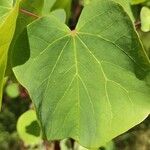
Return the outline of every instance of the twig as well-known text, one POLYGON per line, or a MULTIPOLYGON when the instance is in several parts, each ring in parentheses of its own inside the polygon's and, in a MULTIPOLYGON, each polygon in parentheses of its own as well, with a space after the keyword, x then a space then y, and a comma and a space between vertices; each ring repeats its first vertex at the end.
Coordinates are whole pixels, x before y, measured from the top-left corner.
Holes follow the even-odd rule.
POLYGON ((136 29, 140 27, 141 23, 141 21, 136 21, 134 24, 136 28, 136 29))
POLYGON ((27 15, 35 18, 38 18, 41 17, 28 11, 23 9, 20 9, 20 12, 27 15))

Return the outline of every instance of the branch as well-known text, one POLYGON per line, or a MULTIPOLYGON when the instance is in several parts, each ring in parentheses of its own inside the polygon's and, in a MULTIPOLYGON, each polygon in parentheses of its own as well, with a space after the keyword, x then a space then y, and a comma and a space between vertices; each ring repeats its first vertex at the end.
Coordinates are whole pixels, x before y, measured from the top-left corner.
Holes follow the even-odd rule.
POLYGON ((31 17, 37 18, 41 17, 28 11, 23 9, 20 9, 20 12, 31 17))
POLYGON ((141 21, 139 20, 134 23, 134 24, 137 30, 141 25, 141 21))

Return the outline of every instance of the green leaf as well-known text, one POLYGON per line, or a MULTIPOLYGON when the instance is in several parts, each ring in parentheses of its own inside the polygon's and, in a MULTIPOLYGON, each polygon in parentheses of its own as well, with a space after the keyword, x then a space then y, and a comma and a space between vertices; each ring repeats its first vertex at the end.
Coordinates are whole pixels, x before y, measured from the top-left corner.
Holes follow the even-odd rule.
POLYGON ((13 0, 1 0, 0 3, 0 8, 4 7, 8 7, 9 8, 13 6, 13 0))
MULTIPOLYGON (((115 2, 119 4, 123 7, 126 12, 127 14, 128 12, 128 14, 133 21, 133 23, 135 19, 134 18, 131 8, 131 0, 112 0, 115 2)), ((98 1, 96 0, 83 0, 83 1, 85 5, 90 3, 91 2, 98 1)), ((110 8, 111 10, 111 7, 110 8)))
MULTIPOLYGON (((9 76, 13 74, 12 71, 12 67, 13 67, 19 64, 23 64, 29 58, 30 52, 28 40, 27 33, 27 25, 34 21, 34 20, 38 19, 38 17, 27 15, 26 13, 20 12, 18 17, 17 20, 17 27, 9 50, 9 57, 7 67, 7 71, 6 75, 10 75, 9 76), (17 53, 17 57, 16 59, 16 55, 17 53)), ((44 6, 43 8, 44 0, 31 0, 33 1, 23 0, 20 5, 20 9, 30 12, 35 15, 40 17, 40 16, 44 15, 42 10, 46 8, 44 6)), ((66 18, 66 16, 64 10, 60 9, 58 9, 54 11, 51 13, 63 22, 65 22, 66 18)))
POLYGON ((18 80, 28 91, 35 106, 44 134, 48 140, 61 139, 69 137, 73 138, 83 146, 89 148, 98 148, 120 134, 128 130, 140 122, 147 117, 150 111, 150 105, 149 101, 150 95, 150 88, 146 85, 144 81, 138 79, 134 72, 134 68, 138 67, 143 74, 150 69, 148 60, 130 19, 120 5, 109 0, 97 0, 84 8, 78 23, 76 29, 72 31, 64 24, 52 15, 41 18, 28 26, 28 33, 31 52, 30 57, 25 64, 17 66, 13 69, 18 80))
POLYGON ((146 76, 145 80, 148 86, 150 86, 150 73, 146 76))
POLYGON ((19 85, 16 83, 12 83, 8 85, 7 85, 6 89, 6 93, 10 98, 14 98, 18 97, 20 93, 19 89, 19 85))
POLYGON ((143 7, 141 11, 141 29, 143 32, 147 32, 150 31, 150 9, 147 7, 143 7))
POLYGON ((105 150, 115 150, 115 148, 116 150, 115 145, 113 141, 110 141, 110 142, 106 144, 107 145, 103 147, 105 147, 105 150))
POLYGON ((67 15, 67 20, 69 16, 71 11, 71 6, 72 0, 44 0, 44 5, 42 13, 44 15, 42 16, 49 15, 52 11, 54 15, 55 13, 55 16, 59 18, 62 17, 61 21, 62 20, 64 20, 64 19, 67 15), (64 10, 65 10, 66 14, 65 15, 63 11, 62 14, 60 13, 60 9, 61 11, 64 10))
MULTIPOLYGON (((6 72, 7 75, 11 75, 12 73, 12 61, 15 61, 18 65, 18 63, 21 64, 27 60, 29 56, 30 51, 29 48, 27 33, 27 25, 36 19, 37 19, 37 17, 31 16, 27 14, 20 11, 17 20, 17 25, 16 23, 17 28, 16 28, 14 36, 9 49, 7 69, 6 72), (20 56, 19 59, 16 59, 14 55, 16 53, 20 56)), ((43 6, 43 1, 41 0, 31 0, 33 1, 26 0, 22 0, 20 4, 20 9, 22 9, 24 10, 40 16, 42 12, 43 6)))
POLYGON ((83 5, 85 5, 89 4, 92 0, 83 0, 81 2, 83 1, 83 5))
MULTIPOLYGON (((76 142, 74 144, 74 148, 72 149, 77 150, 90 150, 82 146, 76 142)), ((99 149, 94 149, 97 150, 99 149)))
MULTIPOLYGON (((8 51, 11 41, 12 40, 15 29, 17 16, 18 14, 19 0, 18 0, 15 5, 14 8, 10 8, 9 12, 7 7, 6 10, 7 8, 7 16, 5 12, 4 14, 4 17, 2 17, 2 13, 0 13, 0 19, 3 19, 0 22, 0 109, 1 107, 2 94, 4 78, 6 68, 7 60, 8 51)), ((0 10, 5 9, 5 6, 1 5, 1 2, 0 4, 0 10)))
POLYGON ((37 121, 37 119, 36 114, 34 110, 30 110, 26 112, 19 117, 17 124, 17 131, 21 139, 24 141, 25 145, 35 145, 42 141, 41 138, 41 133, 39 125, 37 121))
POLYGON ((120 4, 125 10, 128 14, 134 23, 134 21, 135 20, 131 9, 131 0, 112 0, 120 4))
POLYGON ((53 15, 58 19, 64 23, 65 23, 66 19, 66 14, 64 10, 62 9, 58 9, 51 12, 52 16, 53 15))
POLYGON ((140 36, 140 38, 143 44, 149 58, 150 58, 150 41, 149 43, 150 37, 150 32, 145 32, 139 31, 138 33, 140 36))
POLYGON ((138 4, 145 2, 147 0, 131 0, 131 4, 135 5, 138 4))
POLYGON ((1 24, 5 21, 6 17, 10 11, 12 7, 12 5, 9 5, 9 1, 7 0, 3 1, 0 1, 0 24, 1 24))
POLYGON ((67 23, 69 19, 71 14, 71 8, 72 0, 56 0, 56 1, 53 6, 52 9, 53 10, 60 9, 64 9, 66 13, 66 19, 67 17, 66 21, 67 19, 67 23))
POLYGON ((53 6, 56 0, 44 0, 43 14, 44 15, 49 15, 51 11, 51 9, 53 6))

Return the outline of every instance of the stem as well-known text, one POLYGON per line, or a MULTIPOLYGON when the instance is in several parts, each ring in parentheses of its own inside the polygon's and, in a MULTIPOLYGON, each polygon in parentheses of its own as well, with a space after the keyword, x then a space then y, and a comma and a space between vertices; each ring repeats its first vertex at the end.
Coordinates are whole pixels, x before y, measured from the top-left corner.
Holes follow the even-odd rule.
POLYGON ((141 23, 142 22, 138 20, 138 22, 137 20, 134 24, 136 28, 136 29, 140 27, 141 23))
POLYGON ((55 150, 60 150, 60 141, 55 141, 55 150))
POLYGON ((23 9, 20 9, 20 12, 27 15, 31 17, 38 18, 39 18, 39 16, 28 11, 23 9))

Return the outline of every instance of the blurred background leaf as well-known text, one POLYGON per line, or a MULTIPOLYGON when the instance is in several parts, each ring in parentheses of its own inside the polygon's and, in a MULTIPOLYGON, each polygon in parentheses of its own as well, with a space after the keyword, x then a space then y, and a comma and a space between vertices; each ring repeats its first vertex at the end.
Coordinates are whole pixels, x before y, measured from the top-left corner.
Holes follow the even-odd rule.
POLYGON ((28 110, 28 111, 22 114, 19 118, 17 124, 17 131, 19 135, 20 138, 24 141, 25 145, 35 145, 41 142, 42 142, 41 133, 40 127, 37 120, 35 111, 33 110, 28 110))
POLYGON ((147 32, 150 31, 150 9, 147 7, 143 7, 141 11, 141 29, 143 32, 147 32))
POLYGON ((15 98, 19 96, 20 93, 19 88, 19 84, 17 83, 11 83, 7 85, 6 90, 7 95, 11 98, 15 98))

